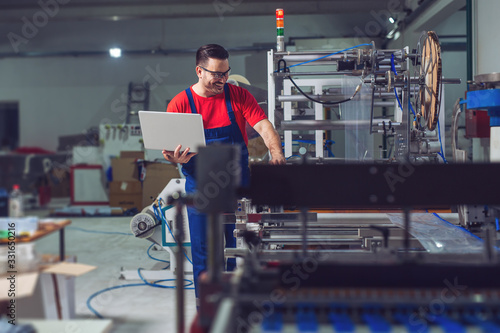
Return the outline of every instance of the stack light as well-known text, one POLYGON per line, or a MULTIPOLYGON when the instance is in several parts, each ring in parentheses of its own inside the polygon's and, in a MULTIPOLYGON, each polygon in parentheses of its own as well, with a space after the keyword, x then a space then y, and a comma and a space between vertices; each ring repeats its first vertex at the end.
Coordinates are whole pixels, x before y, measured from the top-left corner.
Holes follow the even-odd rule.
POLYGON ((284 46, 284 13, 283 9, 279 8, 280 9, 276 9, 276 18, 277 38, 277 52, 283 52, 285 51, 284 46))

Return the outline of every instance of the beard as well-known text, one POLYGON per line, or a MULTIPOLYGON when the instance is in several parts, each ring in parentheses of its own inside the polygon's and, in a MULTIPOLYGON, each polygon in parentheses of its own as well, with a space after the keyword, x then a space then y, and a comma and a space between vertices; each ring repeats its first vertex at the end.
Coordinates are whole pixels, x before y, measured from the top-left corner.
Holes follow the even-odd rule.
POLYGON ((224 90, 224 82, 222 81, 216 81, 218 82, 208 83, 207 88, 207 89, 215 94, 219 94, 223 92, 224 90))

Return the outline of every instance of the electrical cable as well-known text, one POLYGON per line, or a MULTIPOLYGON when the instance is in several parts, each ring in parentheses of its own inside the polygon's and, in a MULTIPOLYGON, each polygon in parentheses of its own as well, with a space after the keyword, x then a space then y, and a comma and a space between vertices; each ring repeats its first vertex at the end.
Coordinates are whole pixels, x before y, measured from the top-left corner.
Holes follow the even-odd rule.
POLYGON ((308 99, 313 102, 325 105, 334 105, 344 103, 352 100, 360 90, 362 85, 362 83, 361 83, 357 86, 355 91, 353 95, 349 98, 343 100, 330 102, 326 102, 318 100, 312 98, 304 92, 301 89, 290 76, 287 76, 287 77, 301 94, 308 99))
POLYGON ((443 160, 446 165, 448 163, 444 155, 442 143, 440 128, 440 123, 438 118, 437 125, 438 135, 440 144, 440 148, 441 152, 437 154, 443 159, 443 160))
POLYGON ((320 60, 326 58, 330 57, 330 56, 334 55, 347 51, 358 48, 362 46, 372 46, 372 44, 368 43, 363 43, 365 44, 361 44, 351 47, 323 56, 320 57, 315 59, 310 60, 287 67, 285 68, 290 68, 303 65, 309 63, 320 60))
MULTIPOLYGON (((173 207, 174 206, 170 206, 164 211, 162 210, 161 203, 162 199, 160 198, 158 201, 158 207, 155 205, 153 205, 154 212, 156 217, 164 223, 173 239, 175 243, 179 244, 178 243, 172 232, 172 231, 166 220, 164 213, 167 210, 173 207), (158 212, 162 212, 161 214, 158 212)), ((183 253, 186 259, 193 265, 192 261, 190 260, 185 251, 183 251, 183 253)))
POLYGON ((292 155, 286 158, 286 160, 287 160, 293 157, 298 157, 299 158, 302 156, 296 155, 292 155))
MULTIPOLYGON (((145 280, 140 272, 143 269, 141 268, 138 269, 138 274, 143 283, 138 283, 122 285, 106 288, 95 293, 90 296, 87 300, 87 306, 91 312, 93 312, 98 318, 103 319, 102 315, 93 308, 90 303, 91 303, 92 299, 105 292, 116 289, 128 287, 142 286, 146 285, 160 288, 175 289, 175 286, 167 286, 157 285, 157 283, 171 281, 175 281, 175 279, 170 279, 158 280, 151 283, 145 280)), ((152 257, 149 252, 154 244, 151 244, 147 251, 147 255, 152 259, 158 261, 167 263, 170 265, 171 262, 152 257)), ((183 279, 189 283, 184 286, 184 289, 195 289, 193 288, 187 288, 193 285, 193 281, 187 279, 183 279)), ((169 267, 168 265, 164 270, 169 267)))
MULTIPOLYGON (((89 310, 95 314, 99 319, 105 318, 96 310, 92 307, 91 302, 94 298, 108 291, 129 287, 148 286, 156 287, 158 288, 175 289, 175 286, 169 286, 157 285, 156 283, 168 281, 173 281, 176 279, 159 280, 152 283, 148 282, 144 279, 140 273, 141 268, 139 268, 138 273, 140 277, 143 282, 141 283, 128 284, 111 287, 103 289, 94 293, 88 298, 86 303, 89 310)), ((184 286, 184 289, 195 289, 193 288, 187 288, 194 284, 191 280, 183 279, 189 283, 184 286)))
MULTIPOLYGON (((393 74, 398 75, 396 70, 394 58, 394 54, 392 54, 391 57, 391 70, 395 73, 393 74)), ((403 109, 402 104, 399 98, 396 87, 393 88, 393 89, 399 106, 402 111, 403 109)), ((409 100, 408 98, 408 103, 409 107, 412 112, 414 116, 414 120, 416 120, 416 114, 411 104, 410 98, 409 100)))
POLYGON ((150 249, 155 245, 153 242, 147 250, 147 253, 148 257, 156 261, 163 262, 170 264, 170 261, 168 261, 156 258, 151 256, 149 250, 150 252, 150 249))
MULTIPOLYGON (((166 286, 157 284, 158 282, 175 281, 177 280, 175 279, 169 279, 159 280, 152 282, 153 283, 147 281, 142 275, 141 272, 142 268, 138 268, 137 272, 139 276, 139 277, 146 285, 151 286, 157 288, 171 289, 175 289, 175 286, 166 286)), ((191 286, 194 283, 190 280, 186 279, 183 280, 187 282, 190 284, 184 285, 184 289, 188 289, 187 287, 191 286)), ((189 289, 194 289, 195 288, 191 288, 189 289)))
MULTIPOLYGON (((291 73, 289 71, 290 68, 302 65, 309 63, 329 57, 333 55, 337 54, 353 49, 363 46, 370 46, 373 44, 368 44, 364 43, 366 44, 361 44, 348 48, 339 51, 314 59, 290 66, 286 66, 286 62, 283 58, 278 61, 278 68, 275 72, 291 73), (283 69, 279 68, 281 63, 284 63, 283 69)), ((352 100, 361 89, 363 82, 363 75, 361 79, 361 83, 357 86, 353 95, 349 98, 343 100, 330 102, 326 102, 318 100, 312 98, 302 91, 302 90, 295 82, 289 74, 285 77, 288 78, 299 92, 305 97, 311 101, 317 103, 324 105, 335 105, 344 103, 352 100)))
POLYGON ((163 260, 153 257, 150 253, 150 249, 156 244, 152 243, 147 250, 147 253, 148 257, 156 261, 167 263, 168 265, 164 268, 161 270, 165 270, 169 268, 170 266, 170 261, 163 260))

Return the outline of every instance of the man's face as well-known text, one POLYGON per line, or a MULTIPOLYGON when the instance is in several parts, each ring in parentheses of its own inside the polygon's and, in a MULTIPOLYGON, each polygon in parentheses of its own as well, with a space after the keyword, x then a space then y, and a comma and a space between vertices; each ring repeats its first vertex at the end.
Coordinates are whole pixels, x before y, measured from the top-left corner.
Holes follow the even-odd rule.
POLYGON ((223 92, 224 85, 228 79, 229 71, 230 67, 227 59, 224 60, 209 58, 208 62, 197 67, 196 71, 201 83, 206 90, 209 91, 215 95, 223 92))

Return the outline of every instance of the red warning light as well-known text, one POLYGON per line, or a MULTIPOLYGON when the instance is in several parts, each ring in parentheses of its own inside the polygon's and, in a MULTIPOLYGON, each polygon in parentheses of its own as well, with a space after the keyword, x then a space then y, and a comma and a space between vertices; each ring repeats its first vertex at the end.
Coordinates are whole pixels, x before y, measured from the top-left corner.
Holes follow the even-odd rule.
POLYGON ((284 17, 284 13, 283 9, 276 9, 276 18, 279 19, 283 19, 284 17))

